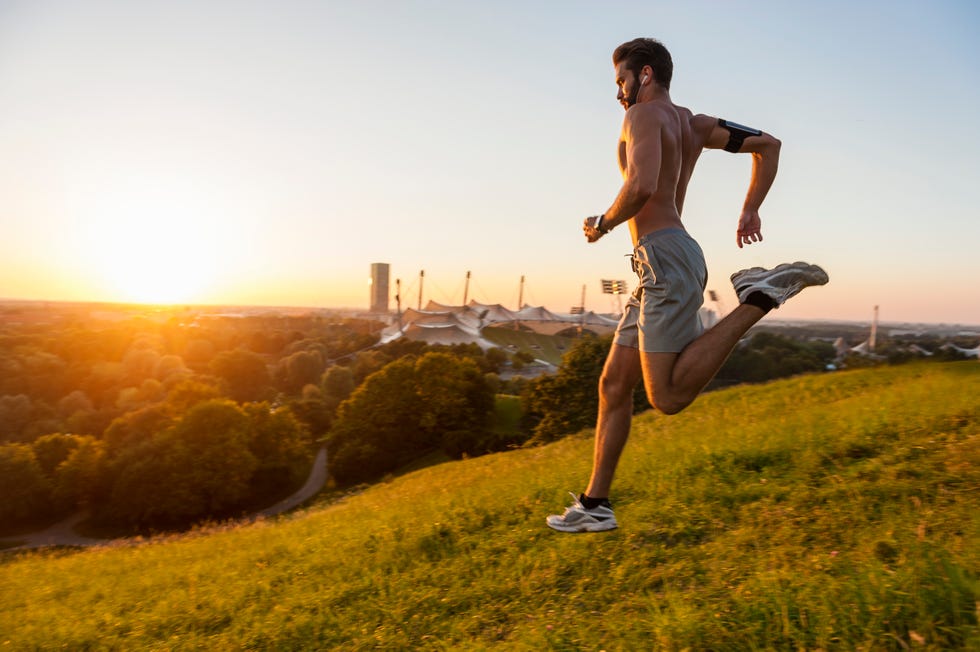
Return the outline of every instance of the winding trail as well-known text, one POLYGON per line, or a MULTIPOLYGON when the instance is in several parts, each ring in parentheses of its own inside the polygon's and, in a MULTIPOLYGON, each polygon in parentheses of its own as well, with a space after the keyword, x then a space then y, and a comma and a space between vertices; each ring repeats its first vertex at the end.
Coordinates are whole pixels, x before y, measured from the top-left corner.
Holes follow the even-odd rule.
MULTIPOLYGON (((82 536, 75 532, 73 528, 88 517, 88 512, 79 512, 43 530, 14 537, 8 537, 6 541, 24 541, 21 545, 1 550, 0 552, 8 552, 54 546, 66 546, 85 547, 107 545, 120 542, 127 539, 99 539, 82 536)), ((310 474, 304 484, 298 491, 269 507, 254 513, 245 518, 246 522, 278 515, 295 508, 316 495, 325 485, 327 478, 327 453, 325 448, 320 448, 316 454, 310 474)), ((133 539, 133 541, 146 542, 148 539, 133 539)))

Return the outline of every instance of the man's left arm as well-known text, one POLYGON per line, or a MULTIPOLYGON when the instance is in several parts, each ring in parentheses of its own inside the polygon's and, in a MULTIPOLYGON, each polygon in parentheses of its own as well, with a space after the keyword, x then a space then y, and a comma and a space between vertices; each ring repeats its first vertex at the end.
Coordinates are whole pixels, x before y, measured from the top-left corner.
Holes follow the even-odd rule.
POLYGON ((624 121, 623 136, 626 143, 626 154, 627 166, 623 186, 611 206, 602 216, 601 231, 596 228, 597 217, 586 218, 583 229, 589 242, 595 242, 606 232, 636 215, 657 189, 662 155, 661 132, 661 124, 656 114, 640 105, 629 108, 624 121))
POLYGON ((762 241, 761 224, 759 209, 773 183, 777 173, 781 142, 770 134, 756 130, 757 133, 746 133, 746 128, 700 114, 697 119, 711 123, 711 129, 704 146, 710 149, 722 149, 735 153, 751 153, 753 158, 752 175, 737 228, 737 243, 740 249, 745 245, 762 241))

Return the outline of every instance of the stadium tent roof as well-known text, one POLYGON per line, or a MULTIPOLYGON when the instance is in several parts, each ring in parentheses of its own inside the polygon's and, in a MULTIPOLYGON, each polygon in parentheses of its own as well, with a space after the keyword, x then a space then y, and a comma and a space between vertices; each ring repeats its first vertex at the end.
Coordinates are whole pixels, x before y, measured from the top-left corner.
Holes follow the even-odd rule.
POLYGON ((469 311, 469 306, 453 306, 442 304, 430 299, 426 305, 425 310, 427 312, 448 312, 459 313, 469 311))
POLYGON ((482 320, 484 324, 505 322, 510 322, 515 320, 515 313, 505 308, 500 304, 481 304, 472 299, 467 306, 467 307, 482 315, 482 320))
POLYGON ((457 324, 478 332, 480 325, 479 316, 471 311, 437 311, 408 309, 402 315, 402 323, 406 325, 417 323, 435 326, 439 325, 448 326, 457 324))
POLYGON ((460 325, 440 325, 424 324, 416 322, 407 326, 404 331, 404 336, 412 340, 423 341, 433 344, 442 344, 446 345, 474 343, 485 349, 491 348, 495 346, 481 337, 478 332, 460 325))
POLYGON ((522 321, 567 321, 557 315, 552 313, 542 306, 525 306, 515 314, 515 319, 522 321))
POLYGON ((425 310, 407 309, 401 316, 401 330, 398 324, 393 325, 383 331, 383 341, 387 342, 402 336, 412 339, 448 344, 464 342, 473 342, 485 347, 493 346, 481 337, 482 328, 489 326, 505 326, 518 322, 522 328, 544 335, 553 335, 582 325, 586 330, 602 335, 613 332, 619 320, 588 311, 582 315, 555 314, 541 306, 527 306, 516 312, 509 310, 498 304, 482 304, 474 300, 463 306, 451 306, 429 300, 425 310))
POLYGON ((969 349, 962 348, 951 343, 946 343, 940 348, 945 349, 950 349, 958 352, 969 357, 980 358, 980 347, 969 349))
POLYGON ((571 315, 571 319, 577 323, 581 318, 583 324, 587 326, 604 326, 614 328, 618 325, 619 320, 601 315, 592 311, 589 311, 580 316, 576 315, 571 315))

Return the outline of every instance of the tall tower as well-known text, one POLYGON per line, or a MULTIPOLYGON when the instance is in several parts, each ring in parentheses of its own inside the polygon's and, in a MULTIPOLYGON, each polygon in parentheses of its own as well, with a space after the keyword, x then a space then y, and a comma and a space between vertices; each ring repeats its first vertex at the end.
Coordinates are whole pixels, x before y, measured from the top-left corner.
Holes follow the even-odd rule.
POLYGON ((371 263, 370 312, 374 313, 385 314, 389 311, 388 305, 389 299, 389 281, 390 267, 388 263, 371 263))

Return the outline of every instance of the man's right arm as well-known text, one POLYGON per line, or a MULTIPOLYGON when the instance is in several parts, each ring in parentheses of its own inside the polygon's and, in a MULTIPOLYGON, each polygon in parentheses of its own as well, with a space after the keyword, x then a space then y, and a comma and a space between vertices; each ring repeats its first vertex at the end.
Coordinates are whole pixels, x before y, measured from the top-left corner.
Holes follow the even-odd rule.
MULTIPOLYGON (((762 132, 758 135, 747 135, 741 143, 735 143, 737 153, 751 153, 753 157, 752 175, 740 218, 737 233, 737 243, 740 248, 744 245, 762 240, 761 221, 758 211, 774 181, 777 172, 781 142, 770 134, 762 132)), ((697 115, 694 120, 695 131, 703 138, 703 147, 710 149, 726 149, 732 141, 733 128, 726 127, 716 118, 704 115, 697 115)))

